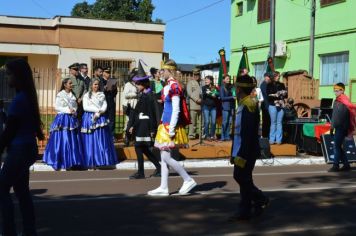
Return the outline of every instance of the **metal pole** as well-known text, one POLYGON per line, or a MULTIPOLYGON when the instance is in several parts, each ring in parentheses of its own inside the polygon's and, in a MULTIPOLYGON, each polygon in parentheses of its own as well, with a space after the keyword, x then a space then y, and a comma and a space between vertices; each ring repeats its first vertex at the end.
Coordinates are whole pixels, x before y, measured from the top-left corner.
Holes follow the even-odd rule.
POLYGON ((270 55, 274 60, 275 52, 275 0, 270 0, 270 55))
POLYGON ((310 30, 310 42, 309 67, 309 74, 313 79, 314 65, 314 46, 315 40, 314 42, 315 30, 315 14, 316 10, 315 8, 316 2, 317 1, 313 0, 311 2, 311 13, 310 30))

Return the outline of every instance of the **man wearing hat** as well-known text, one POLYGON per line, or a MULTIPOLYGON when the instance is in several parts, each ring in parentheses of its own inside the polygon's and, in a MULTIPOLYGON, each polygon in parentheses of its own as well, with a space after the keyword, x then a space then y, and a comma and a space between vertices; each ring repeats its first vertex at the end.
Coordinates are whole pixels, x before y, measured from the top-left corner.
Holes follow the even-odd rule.
POLYGON ((80 69, 79 74, 80 77, 84 83, 85 90, 84 94, 85 93, 89 91, 89 87, 91 80, 91 79, 88 75, 88 68, 86 63, 81 63, 79 66, 80 69))
POLYGON ((80 122, 83 112, 82 99, 84 94, 85 88, 85 86, 83 81, 80 77, 79 74, 79 70, 80 64, 78 63, 74 63, 68 67, 69 69, 69 77, 72 82, 72 91, 74 95, 77 99, 78 106, 77 113, 78 119, 80 122))
POLYGON ((196 132, 198 115, 201 113, 201 89, 199 84, 200 80, 200 73, 199 69, 195 68, 194 70, 193 68, 193 77, 188 81, 187 86, 187 98, 189 106, 191 120, 191 124, 189 126, 189 138, 191 139, 195 139, 196 137, 196 132))
POLYGON ((114 141, 116 141, 115 136, 115 124, 116 104, 116 96, 118 91, 117 88, 117 80, 111 77, 111 68, 108 67, 103 70, 103 84, 102 82, 103 88, 103 92, 104 92, 107 103, 107 115, 109 119, 109 127, 112 134, 114 138, 114 141))
POLYGON ((240 194, 241 198, 240 202, 239 211, 229 220, 234 221, 249 220, 251 216, 256 216, 262 213, 263 209, 268 205, 269 199, 254 184, 252 176, 252 172, 254 168, 256 160, 260 155, 259 138, 258 134, 260 119, 258 104, 250 95, 256 84, 252 78, 248 75, 241 75, 237 77, 236 84, 236 93, 239 105, 236 114, 234 136, 231 157, 231 164, 234 164, 234 178, 240 187, 240 194))
POLYGON ((138 101, 133 111, 130 115, 128 126, 128 132, 135 136, 135 150, 137 158, 138 164, 138 171, 129 177, 131 179, 141 179, 145 178, 144 169, 144 161, 143 154, 145 154, 150 161, 155 165, 156 169, 152 176, 159 177, 161 172, 161 167, 157 159, 154 155, 150 148, 153 147, 154 138, 160 121, 160 117, 158 113, 158 105, 155 97, 150 87, 150 82, 149 80, 150 76, 147 76, 140 62, 139 63, 137 74, 133 79, 133 81, 136 85, 138 92, 138 101))

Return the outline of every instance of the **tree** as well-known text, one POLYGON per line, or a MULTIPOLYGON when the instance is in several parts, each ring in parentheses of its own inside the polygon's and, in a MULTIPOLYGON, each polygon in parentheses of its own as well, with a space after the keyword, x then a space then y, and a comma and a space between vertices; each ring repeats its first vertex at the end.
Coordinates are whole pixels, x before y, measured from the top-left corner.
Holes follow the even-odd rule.
POLYGON ((142 22, 152 22, 152 13, 155 8, 150 0, 97 0, 94 4, 89 4, 85 1, 81 3, 77 3, 72 10, 71 15, 75 17, 82 17, 99 19, 116 20, 122 20, 142 22))

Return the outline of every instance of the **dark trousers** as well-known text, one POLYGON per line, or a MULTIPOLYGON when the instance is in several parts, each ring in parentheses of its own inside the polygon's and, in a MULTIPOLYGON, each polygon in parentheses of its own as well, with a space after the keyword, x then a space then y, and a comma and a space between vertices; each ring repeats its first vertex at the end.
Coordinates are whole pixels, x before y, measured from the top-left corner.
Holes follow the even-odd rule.
POLYGON ((114 102, 110 102, 109 104, 108 102, 107 110, 107 114, 109 121, 109 125, 108 123, 109 129, 113 137, 115 137, 115 121, 116 107, 116 103, 114 102))
POLYGON ((153 153, 150 149, 150 147, 143 145, 139 145, 141 146, 135 146, 135 150, 137 158, 138 164, 138 172, 142 174, 144 174, 144 159, 143 154, 145 154, 148 159, 155 165, 156 169, 160 172, 161 170, 161 166, 157 159, 153 153))
POLYGON ((341 161, 345 166, 349 166, 348 160, 345 154, 345 152, 343 148, 343 143, 347 134, 347 130, 342 129, 338 128, 335 128, 334 139, 334 164, 332 164, 336 167, 339 167, 339 162, 341 161))
POLYGON ((8 154, 0 173, 0 201, 2 213, 3 227, 2 231, 4 235, 8 236, 16 235, 16 227, 14 217, 14 207, 10 192, 11 186, 13 189, 19 202, 19 205, 22 216, 23 226, 23 235, 37 235, 35 225, 35 216, 33 203, 29 188, 29 168, 34 162, 37 155, 37 146, 35 145, 16 145, 16 147, 8 149, 8 154))
POLYGON ((269 112, 267 108, 266 108, 263 103, 261 107, 262 113, 262 137, 267 138, 269 138, 270 131, 270 127, 271 123, 269 112))
POLYGON ((240 188, 240 199, 241 197, 239 208, 239 214, 243 216, 250 216, 251 212, 252 204, 253 202, 256 207, 261 206, 266 202, 266 198, 260 189, 257 188, 254 184, 252 176, 252 172, 254 168, 256 160, 248 160, 244 168, 241 168, 235 165, 234 168, 234 177, 235 181, 239 184, 240 188))

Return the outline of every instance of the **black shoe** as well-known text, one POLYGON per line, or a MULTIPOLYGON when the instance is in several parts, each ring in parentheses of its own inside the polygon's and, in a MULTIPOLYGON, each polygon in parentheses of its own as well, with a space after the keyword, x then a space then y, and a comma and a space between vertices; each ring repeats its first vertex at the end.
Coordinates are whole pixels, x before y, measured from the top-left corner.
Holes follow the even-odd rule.
POLYGON ((161 172, 160 171, 156 169, 152 175, 149 176, 151 177, 161 177, 161 172))
POLYGON ((137 172, 132 175, 128 177, 130 178, 128 179, 145 179, 145 175, 141 173, 137 172))
POLYGON ((351 169, 350 165, 345 165, 338 170, 340 171, 346 171, 344 172, 348 171, 351 171, 351 169))
POLYGON ((329 172, 339 172, 340 168, 339 170, 339 167, 335 166, 332 166, 328 171, 329 172))
POLYGON ((258 203, 255 203, 253 207, 254 209, 253 216, 257 216, 256 217, 260 216, 269 205, 270 203, 270 201, 268 197, 264 197, 266 198, 262 201, 258 203))

